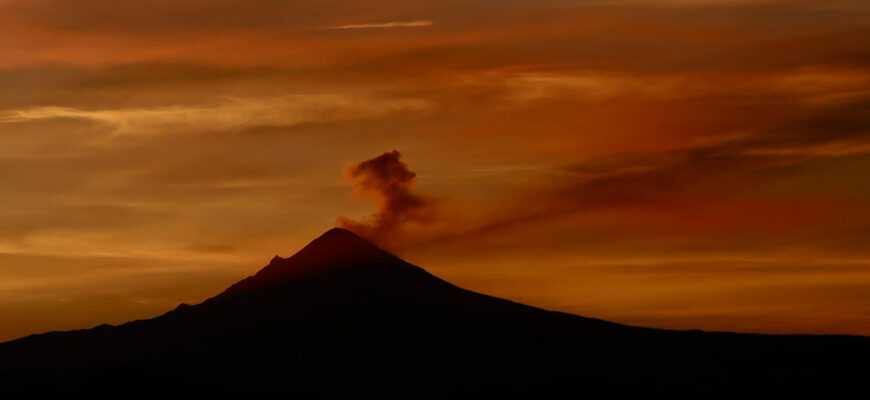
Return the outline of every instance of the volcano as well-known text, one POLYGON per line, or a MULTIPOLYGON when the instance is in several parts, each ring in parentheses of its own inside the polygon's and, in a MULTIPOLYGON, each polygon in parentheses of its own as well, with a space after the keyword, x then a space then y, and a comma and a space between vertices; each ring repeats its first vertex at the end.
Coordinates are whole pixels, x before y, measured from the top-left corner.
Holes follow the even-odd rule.
POLYGON ((845 336, 765 335, 662 330, 634 327, 532 307, 462 289, 440 279, 348 231, 336 228, 325 233, 290 258, 276 257, 262 270, 198 305, 181 305, 162 316, 116 326, 104 325, 92 329, 34 335, 0 345, 0 394, 4 399, 54 397, 122 398, 184 395, 199 398, 248 398, 281 396, 288 398, 448 399, 495 398, 722 398, 816 394, 829 398, 870 391, 864 381, 869 375, 870 338, 845 336))

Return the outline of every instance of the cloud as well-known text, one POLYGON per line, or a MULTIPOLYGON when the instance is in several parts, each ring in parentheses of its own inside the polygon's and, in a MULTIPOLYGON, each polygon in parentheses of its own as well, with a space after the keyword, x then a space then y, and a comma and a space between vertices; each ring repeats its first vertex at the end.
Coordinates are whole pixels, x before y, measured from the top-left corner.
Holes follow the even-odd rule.
MULTIPOLYGON (((530 192, 465 229, 442 233, 433 243, 460 240, 558 220, 606 209, 618 209, 628 215, 644 208, 652 213, 679 212, 680 218, 669 222, 672 226, 695 224, 693 229, 718 229, 720 234, 727 229, 741 229, 746 232, 762 232, 766 229, 780 229, 779 234, 793 233, 795 226, 817 224, 824 219, 818 205, 805 209, 805 204, 814 204, 814 192, 808 199, 787 190, 790 182, 808 179, 811 168, 834 168, 837 162, 851 158, 856 165, 866 165, 870 157, 870 98, 819 108, 781 124, 747 134, 733 135, 680 149, 607 155, 591 158, 559 167, 547 185, 530 192)), ((839 172, 834 180, 851 196, 866 196, 862 177, 849 170, 839 172)), ((827 212, 850 212, 846 209, 827 212)))
POLYGON ((578 99, 590 101, 603 101, 624 98, 636 99, 640 98, 658 101, 673 101, 683 99, 709 99, 713 97, 742 96, 751 93, 758 98, 769 97, 794 99, 799 104, 825 106, 838 100, 848 100, 865 96, 869 92, 866 88, 870 83, 870 72, 857 68, 835 67, 806 67, 750 74, 730 72, 688 72, 657 74, 628 74, 616 72, 588 70, 553 72, 507 72, 500 75, 508 99, 521 102, 555 99, 578 99))
POLYGON ((412 187, 416 179, 416 174, 410 170, 406 164, 400 160, 402 154, 394 150, 357 164, 351 164, 347 166, 344 173, 347 178, 352 180, 356 196, 374 198, 378 209, 365 220, 357 221, 344 217, 338 217, 336 225, 355 232, 390 248, 398 245, 406 228, 412 225, 427 225, 433 221, 434 214, 432 201, 413 192, 412 187))
POLYGON ((374 23, 352 24, 329 27, 325 29, 336 30, 359 29, 385 29, 400 28, 423 27, 433 26, 433 22, 426 20, 418 20, 416 21, 396 21, 381 23, 374 23))
POLYGON ((65 118, 95 121, 109 126, 114 134, 158 134, 182 130, 202 131, 233 130, 257 126, 295 126, 303 124, 369 119, 406 111, 417 112, 427 109, 430 105, 426 100, 412 98, 388 99, 364 96, 329 94, 244 97, 228 97, 216 103, 200 105, 191 104, 142 108, 127 108, 90 110, 70 107, 44 106, 15 109, 0 111, 0 124, 65 118))

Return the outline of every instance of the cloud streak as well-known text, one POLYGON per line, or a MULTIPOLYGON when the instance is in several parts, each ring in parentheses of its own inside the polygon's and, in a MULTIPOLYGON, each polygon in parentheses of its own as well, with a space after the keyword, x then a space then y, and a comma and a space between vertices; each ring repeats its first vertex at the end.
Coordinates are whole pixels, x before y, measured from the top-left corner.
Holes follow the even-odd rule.
POLYGON ((254 97, 230 97, 214 104, 165 106, 149 108, 129 108, 89 110, 69 107, 47 106, 25 108, 0 111, 0 124, 20 123, 53 119, 77 119, 94 121, 108 125, 116 135, 167 133, 180 131, 200 131, 233 130, 257 126, 294 126, 304 124, 370 119, 403 112, 419 112, 428 108, 429 104, 423 99, 390 99, 345 95, 318 94, 254 97))
POLYGON ((426 27, 434 25, 432 21, 424 20, 419 20, 415 21, 395 21, 380 23, 372 23, 352 24, 328 27, 324 29, 335 30, 343 30, 366 29, 382 29, 405 28, 426 27))

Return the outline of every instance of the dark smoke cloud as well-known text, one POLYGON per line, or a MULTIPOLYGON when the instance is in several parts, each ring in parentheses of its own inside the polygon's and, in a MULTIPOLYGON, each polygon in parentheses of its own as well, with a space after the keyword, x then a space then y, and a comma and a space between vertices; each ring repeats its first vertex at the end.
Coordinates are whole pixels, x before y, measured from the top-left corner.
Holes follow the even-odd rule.
POLYGON ((410 170, 406 164, 400 160, 402 154, 394 150, 357 164, 348 165, 343 174, 352 181, 356 194, 361 197, 372 198, 376 200, 377 209, 372 215, 361 221, 357 221, 343 217, 338 217, 336 225, 354 232, 387 247, 399 246, 407 229, 415 225, 419 226, 431 224, 433 217, 433 207, 430 200, 412 192, 412 187, 416 179, 416 174, 410 170))
MULTIPOLYGON (((439 235, 429 242, 434 244, 474 238, 525 226, 568 217, 595 209, 643 204, 662 205, 678 199, 717 198, 724 202, 741 195, 750 199, 765 188, 800 177, 808 171, 821 168, 838 168, 840 172, 836 178, 840 185, 852 191, 851 196, 867 196, 869 186, 853 171, 870 164, 870 115, 870 97, 817 109, 814 113, 801 114, 779 125, 728 141, 669 151, 613 155, 562 166, 550 188, 536 191, 502 206, 495 213, 468 224, 462 224, 466 229, 435 232, 439 235), (848 171, 837 167, 844 160, 848 161, 848 171)), ((694 205, 702 209, 706 205, 698 202, 694 205)), ((765 221, 756 221, 754 225, 761 226, 765 221)))

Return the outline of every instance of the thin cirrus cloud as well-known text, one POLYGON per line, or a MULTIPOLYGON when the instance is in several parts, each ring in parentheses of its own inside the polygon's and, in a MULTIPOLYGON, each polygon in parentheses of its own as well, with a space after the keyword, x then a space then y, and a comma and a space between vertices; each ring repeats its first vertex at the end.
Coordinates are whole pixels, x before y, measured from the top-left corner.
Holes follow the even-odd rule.
POLYGON ((337 30, 368 29, 381 29, 404 28, 427 27, 433 25, 433 22, 428 20, 417 20, 415 21, 395 21, 380 23, 371 23, 351 24, 328 27, 324 29, 337 30))
POLYGON ((752 93, 756 96, 772 96, 799 101, 808 105, 824 106, 830 103, 864 96, 867 92, 865 88, 870 82, 870 73, 861 69, 844 67, 830 68, 799 68, 771 73, 741 74, 737 73, 708 72, 669 74, 623 74, 598 71, 568 71, 560 73, 508 73, 501 77, 508 99, 519 101, 531 101, 564 98, 578 98, 590 100, 610 100, 622 97, 645 98, 660 101, 716 96, 731 96, 752 93))
POLYGON ((239 98, 226 98, 214 104, 200 105, 177 105, 148 108, 130 108, 89 110, 69 107, 45 106, 0 111, 0 124, 5 124, 54 119, 76 119, 93 121, 107 125, 115 135, 144 134, 156 134, 180 130, 210 131, 215 130, 230 130, 256 126, 293 126, 309 123, 322 123, 369 119, 405 112, 421 112, 429 108, 429 103, 423 99, 409 98, 389 99, 339 95, 288 95, 239 98))

